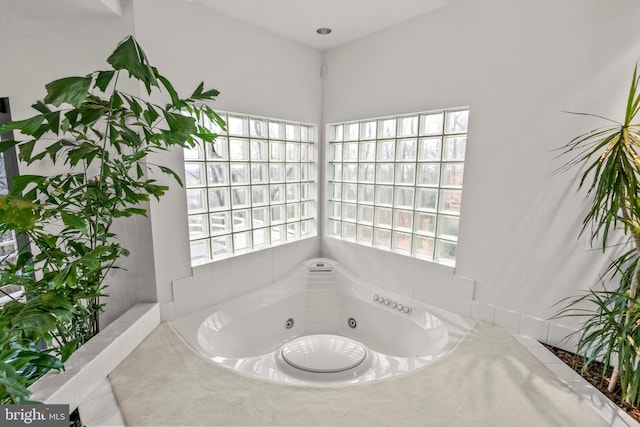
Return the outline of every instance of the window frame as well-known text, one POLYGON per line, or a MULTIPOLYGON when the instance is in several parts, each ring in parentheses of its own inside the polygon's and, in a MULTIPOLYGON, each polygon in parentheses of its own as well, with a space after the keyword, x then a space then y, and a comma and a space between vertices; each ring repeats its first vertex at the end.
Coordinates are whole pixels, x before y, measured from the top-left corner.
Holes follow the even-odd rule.
POLYGON ((240 113, 221 111, 217 113, 227 122, 227 129, 223 130, 211 123, 212 130, 218 135, 214 143, 218 150, 203 149, 194 154, 194 150, 184 150, 184 158, 191 261, 192 267, 312 237, 317 236, 318 199, 317 166, 317 126, 312 124, 240 113), (195 233, 197 223, 202 223, 202 234, 195 233), (194 207, 193 200, 199 199, 199 210, 194 207), (199 250, 204 251, 202 255, 197 256, 199 250))
POLYGON ((326 125, 327 143, 327 174, 325 181, 327 186, 326 235, 332 237, 454 267, 459 237, 465 158, 468 136, 469 106, 459 107, 332 123, 326 125), (433 199, 433 206, 428 205, 418 196, 433 199), (421 243, 426 244, 427 250, 422 249, 421 243))

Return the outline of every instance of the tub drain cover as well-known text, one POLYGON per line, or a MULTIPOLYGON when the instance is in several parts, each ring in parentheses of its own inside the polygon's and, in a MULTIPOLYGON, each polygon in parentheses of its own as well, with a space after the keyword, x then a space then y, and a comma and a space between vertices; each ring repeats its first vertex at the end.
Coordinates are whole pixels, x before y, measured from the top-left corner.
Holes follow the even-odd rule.
POLYGON ((341 336, 325 334, 319 334, 300 337, 285 344, 282 348, 282 357, 288 364, 298 369, 311 372, 324 373, 340 372, 355 368, 363 362, 366 356, 366 350, 364 346, 356 341, 341 336))

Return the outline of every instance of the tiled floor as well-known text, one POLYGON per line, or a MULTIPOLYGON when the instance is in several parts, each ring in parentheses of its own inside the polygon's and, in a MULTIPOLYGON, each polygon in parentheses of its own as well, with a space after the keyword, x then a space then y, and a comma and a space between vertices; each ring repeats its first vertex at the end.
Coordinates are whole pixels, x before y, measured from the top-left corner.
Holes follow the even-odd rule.
MULTIPOLYGON (((597 390, 534 339, 518 335, 513 336, 542 363, 558 376, 560 380, 566 384, 577 394, 591 405, 612 427, 639 426, 636 422, 597 390)), ((90 427, 125 426, 124 422, 108 380, 104 380, 102 384, 80 403, 80 413, 84 425, 90 427)))

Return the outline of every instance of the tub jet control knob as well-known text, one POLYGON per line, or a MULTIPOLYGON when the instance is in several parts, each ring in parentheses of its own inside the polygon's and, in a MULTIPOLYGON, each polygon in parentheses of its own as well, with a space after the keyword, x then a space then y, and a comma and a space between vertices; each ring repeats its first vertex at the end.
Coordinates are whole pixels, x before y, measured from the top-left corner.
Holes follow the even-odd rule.
POLYGON ((377 294, 373 295, 373 301, 386 306, 392 309, 394 309, 405 314, 411 314, 411 307, 397 302, 384 297, 377 294))

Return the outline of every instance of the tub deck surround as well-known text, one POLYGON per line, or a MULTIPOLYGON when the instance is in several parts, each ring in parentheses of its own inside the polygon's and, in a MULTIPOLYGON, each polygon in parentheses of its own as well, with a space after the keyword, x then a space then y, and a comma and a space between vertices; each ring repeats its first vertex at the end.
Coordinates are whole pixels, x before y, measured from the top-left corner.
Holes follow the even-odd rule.
POLYGON ((31 399, 48 404, 69 404, 71 410, 79 406, 82 401, 95 389, 103 383, 112 370, 128 356, 160 323, 160 311, 157 303, 139 303, 130 309, 73 353, 65 364, 65 370, 60 372, 50 371, 29 388, 32 393, 31 399))
POLYGON ((515 311, 507 307, 503 307, 487 301, 479 300, 477 290, 479 283, 473 277, 469 277, 452 267, 425 261, 332 237, 323 236, 320 240, 322 257, 340 260, 341 265, 375 286, 388 290, 420 302, 475 320, 479 320, 498 325, 514 333, 532 337, 540 341, 572 352, 576 352, 578 325, 565 324, 566 319, 549 319, 554 313, 551 307, 548 317, 515 311))
POLYGON ((263 426, 307 425, 314 426, 529 426, 533 427, 598 426, 632 426, 614 412, 602 413, 602 419, 589 407, 599 405, 586 388, 578 397, 522 345, 541 345, 530 339, 521 344, 502 328, 477 321, 471 330, 455 349, 437 363, 411 373, 388 380, 345 387, 314 387, 279 384, 247 377, 210 362, 197 353, 166 323, 162 324, 109 376, 126 425, 263 426))
POLYGON ((271 285, 224 303, 175 320, 172 325, 194 349, 210 360, 242 374, 282 383, 334 386, 381 380, 404 374, 432 363, 447 354, 471 328, 472 321, 371 285, 357 278, 335 260, 318 258, 306 261, 282 279, 271 285), (323 370, 322 366, 314 367, 315 361, 304 369, 293 368, 283 355, 284 346, 302 336, 329 335, 326 340, 315 341, 311 339, 301 341, 307 348, 303 350, 299 348, 296 357, 314 361, 314 354, 329 354, 333 357, 342 357, 336 353, 347 351, 357 351, 358 345, 345 346, 339 337, 345 337, 362 346, 366 355, 356 365, 345 368, 344 372, 318 373, 323 370), (340 347, 331 351, 317 348, 318 341, 340 347))

